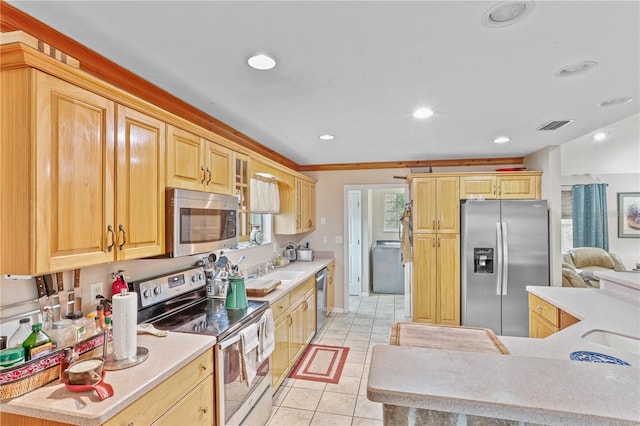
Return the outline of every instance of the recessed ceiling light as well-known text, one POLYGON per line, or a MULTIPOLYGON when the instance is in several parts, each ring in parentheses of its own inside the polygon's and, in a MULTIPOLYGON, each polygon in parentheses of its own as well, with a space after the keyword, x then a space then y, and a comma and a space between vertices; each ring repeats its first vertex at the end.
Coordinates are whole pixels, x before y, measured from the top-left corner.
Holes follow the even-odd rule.
POLYGON ((418 118, 426 118, 430 117, 434 114, 433 111, 427 108, 420 108, 416 110, 415 110, 413 114, 413 117, 418 118))
POLYGON ((596 141, 602 141, 606 139, 607 137, 607 133, 605 132, 599 132, 593 135, 593 139, 596 141))
POLYGON ((599 107, 605 107, 609 106, 625 104, 630 102, 634 99, 630 97, 618 97, 620 98, 615 98, 604 101, 598 104, 599 107))
POLYGON ((555 77, 563 77, 572 76, 583 73, 595 67, 598 63, 595 61, 583 61, 578 63, 569 65, 563 67, 555 73, 555 77))
POLYGON ((262 70, 268 70, 273 68, 276 64, 275 60, 269 56, 263 54, 259 54, 249 58, 247 61, 250 66, 255 69, 262 70))
POLYGON ((319 139, 324 140, 330 140, 334 139, 334 136, 330 134, 324 134, 320 136, 319 135, 319 139))
POLYGON ((494 143, 500 144, 509 142, 510 140, 510 138, 502 136, 494 139, 494 143))
POLYGON ((482 18, 483 25, 490 27, 502 27, 510 25, 522 20, 530 14, 534 7, 534 1, 504 1, 493 6, 485 12, 482 18))

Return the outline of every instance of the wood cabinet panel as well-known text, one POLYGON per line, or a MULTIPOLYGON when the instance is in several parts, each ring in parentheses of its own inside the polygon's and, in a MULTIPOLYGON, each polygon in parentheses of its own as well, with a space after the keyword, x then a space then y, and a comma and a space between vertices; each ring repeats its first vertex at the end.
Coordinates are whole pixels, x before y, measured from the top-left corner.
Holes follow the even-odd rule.
POLYGON ((173 126, 168 126, 167 155, 167 186, 184 189, 201 190, 206 177, 206 173, 204 167, 205 161, 201 147, 201 137, 173 126))
POLYGON ((413 209, 412 216, 414 233, 459 233, 459 179, 456 175, 455 177, 437 177, 433 178, 429 177, 413 179, 411 189, 413 204, 413 209))
POLYGON ((166 133, 166 123, 129 108, 118 106, 118 132, 116 156, 117 162, 117 207, 118 241, 117 258, 123 260, 164 254, 164 207, 165 201, 164 164, 166 133))
POLYGON ((207 176, 205 183, 205 191, 223 194, 232 194, 234 186, 232 182, 233 160, 233 152, 229 149, 218 145, 209 141, 205 141, 206 153, 206 164, 205 169, 207 176))
POLYGON ((274 394, 285 378, 288 373, 290 365, 289 347, 290 319, 289 315, 282 315, 274 321, 274 331, 275 347, 270 359, 270 368, 272 376, 272 391, 274 394))
POLYGON ((334 278, 335 274, 335 261, 333 261, 328 265, 327 278, 326 305, 326 309, 325 314, 328 315, 332 312, 334 306, 335 290, 334 278))
POLYGON ((193 425, 213 425, 215 413, 214 390, 214 386, 213 379, 208 380, 206 379, 201 382, 166 413, 152 424, 156 426, 193 425))
POLYGON ((503 199, 540 199, 541 195, 539 176, 518 175, 514 174, 510 174, 506 175, 498 175, 497 180, 498 198, 503 199))
POLYGON ((412 211, 413 229, 413 233, 435 233, 436 229, 436 183, 434 178, 416 178, 411 181, 411 197, 413 201, 412 211))
POLYGON ((413 239, 413 248, 414 252, 413 261, 413 320, 419 322, 436 323, 436 311, 437 307, 436 294, 437 271, 436 264, 436 238, 435 234, 414 234, 413 239))
POLYGON ((529 299, 529 308, 545 319, 554 326, 557 327, 559 326, 559 311, 557 307, 533 294, 529 293, 528 297, 529 299))
POLYGON ((459 233, 459 208, 460 204, 459 189, 459 177, 442 177, 436 179, 437 204, 436 229, 436 233, 459 233))
POLYGON ((493 199, 497 198, 496 181, 496 176, 488 175, 478 175, 474 176, 460 176, 460 199, 468 199, 471 197, 476 197, 481 196, 485 199, 493 199))
POLYGON ((544 338, 549 336, 553 334, 559 330, 559 329, 539 315, 534 312, 530 310, 529 321, 529 337, 534 338, 544 338))
POLYGON ((460 325, 460 244, 459 235, 455 234, 449 234, 447 235, 439 235, 437 239, 437 260, 436 264, 437 276, 436 298, 437 302, 436 319, 437 324, 460 325))
POLYGON ((579 319, 560 309, 554 305, 533 294, 528 293, 529 307, 529 337, 536 338, 544 338, 558 331, 568 327, 580 321, 579 319))
MULTIPOLYGON (((151 424, 162 416, 200 383, 205 380, 210 381, 213 389, 213 350, 209 350, 198 357, 133 403, 104 424, 109 425, 144 425, 151 424)), ((198 400, 191 400, 184 405, 194 408, 191 404, 198 403, 198 400)), ((205 384, 203 389, 208 389, 209 384, 205 384)), ((212 399, 209 404, 214 404, 212 399)))

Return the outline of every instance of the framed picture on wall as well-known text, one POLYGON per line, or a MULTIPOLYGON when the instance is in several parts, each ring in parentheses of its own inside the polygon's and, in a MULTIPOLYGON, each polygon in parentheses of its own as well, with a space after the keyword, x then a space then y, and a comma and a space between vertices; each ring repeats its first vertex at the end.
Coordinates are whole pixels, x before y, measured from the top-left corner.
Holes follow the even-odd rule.
POLYGON ((624 193, 618 193, 618 238, 640 238, 640 192, 628 192, 624 193))

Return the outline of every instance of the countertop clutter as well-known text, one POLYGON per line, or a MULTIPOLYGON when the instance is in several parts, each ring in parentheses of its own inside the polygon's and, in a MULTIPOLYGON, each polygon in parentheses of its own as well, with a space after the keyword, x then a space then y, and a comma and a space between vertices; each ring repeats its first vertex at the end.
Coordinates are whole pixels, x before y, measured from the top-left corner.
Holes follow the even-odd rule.
POLYGON ((637 301, 616 297, 608 292, 596 289, 541 287, 530 287, 526 290, 582 320, 544 339, 534 339, 514 337, 499 337, 511 355, 500 355, 397 346, 379 345, 374 347, 367 390, 367 395, 370 400, 396 406, 411 407, 444 412, 545 424, 574 424, 578 425, 615 424, 639 424, 640 417, 640 356, 586 341, 581 337, 591 330, 603 330, 640 338, 640 310, 637 301), (575 351, 590 351, 602 353, 627 361, 631 366, 574 361, 569 359, 569 354, 575 351))
MULTIPOLYGON (((114 396, 101 401, 95 392, 74 393, 66 389, 64 385, 56 381, 16 398, 0 403, 0 415, 8 413, 58 422, 81 425, 99 425, 107 422, 178 371, 184 366, 212 348, 216 342, 214 337, 196 334, 169 332, 166 337, 158 337, 146 334, 138 335, 138 346, 149 349, 149 358, 141 364, 127 369, 107 372, 104 380, 113 386, 114 396)), ((291 291, 333 260, 333 258, 317 258, 311 262, 295 262, 290 265, 259 277, 261 279, 269 279, 275 275, 286 277, 278 288, 264 297, 253 299, 273 301, 291 291)))

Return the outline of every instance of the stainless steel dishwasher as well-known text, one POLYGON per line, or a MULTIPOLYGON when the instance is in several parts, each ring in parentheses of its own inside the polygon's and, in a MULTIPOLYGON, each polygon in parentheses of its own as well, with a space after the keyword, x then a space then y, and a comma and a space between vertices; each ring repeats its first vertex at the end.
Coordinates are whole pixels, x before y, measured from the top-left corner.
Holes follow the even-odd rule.
POLYGON ((327 303, 326 302, 326 295, 327 273, 327 268, 325 267, 316 273, 316 286, 317 292, 316 296, 317 300, 317 330, 320 330, 325 320, 327 303))
POLYGON ((404 273, 401 261, 401 245, 400 241, 390 240, 378 240, 373 248, 373 293, 404 294, 404 273))

